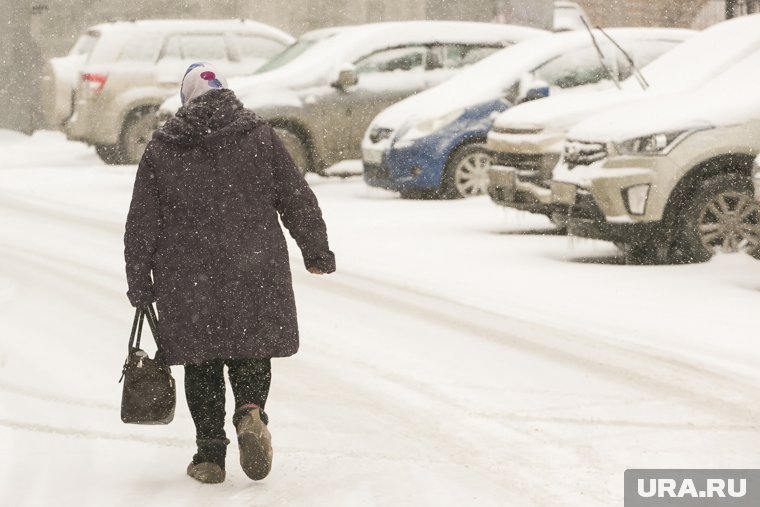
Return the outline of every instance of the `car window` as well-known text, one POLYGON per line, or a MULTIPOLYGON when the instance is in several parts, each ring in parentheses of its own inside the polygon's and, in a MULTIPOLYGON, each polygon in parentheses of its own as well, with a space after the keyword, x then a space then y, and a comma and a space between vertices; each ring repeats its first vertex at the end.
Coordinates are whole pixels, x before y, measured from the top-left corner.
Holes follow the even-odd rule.
POLYGON ((260 36, 243 34, 237 34, 233 37, 240 60, 268 60, 283 50, 285 46, 280 42, 260 36))
POLYGON ((356 69, 358 74, 383 73, 401 71, 408 72, 416 69, 420 70, 424 69, 425 57, 427 50, 424 46, 410 46, 404 47, 381 50, 371 54, 355 62, 356 69))
POLYGON ((124 46, 119 56, 119 60, 130 61, 148 61, 152 62, 157 59, 164 36, 162 34, 149 33, 142 34, 124 46))
POLYGON ((168 38, 161 55, 161 59, 178 59, 198 61, 216 61, 228 59, 226 43, 223 35, 219 34, 184 34, 180 35, 175 35, 168 38))
POLYGON ((82 34, 68 54, 72 56, 77 55, 84 55, 87 59, 94 49, 100 37, 100 33, 95 31, 90 31, 82 34))
POLYGON ((598 54, 594 48, 589 46, 568 52, 549 61, 534 70, 535 77, 546 82, 551 86, 556 86, 562 88, 570 88, 578 86, 593 84, 608 78, 607 72, 600 61, 598 54))
POLYGON ((170 36, 167 40, 162 51, 160 58, 163 59, 182 59, 182 53, 178 36, 170 36))
POLYGON ((223 35, 207 35, 182 35, 180 38, 180 45, 182 50, 183 58, 190 60, 223 60, 227 59, 227 50, 225 41, 223 35))
POLYGON ((488 47, 472 45, 458 44, 446 45, 443 50, 444 54, 443 63, 444 67, 449 68, 461 68, 475 63, 499 50, 504 49, 504 46, 494 47, 488 47))

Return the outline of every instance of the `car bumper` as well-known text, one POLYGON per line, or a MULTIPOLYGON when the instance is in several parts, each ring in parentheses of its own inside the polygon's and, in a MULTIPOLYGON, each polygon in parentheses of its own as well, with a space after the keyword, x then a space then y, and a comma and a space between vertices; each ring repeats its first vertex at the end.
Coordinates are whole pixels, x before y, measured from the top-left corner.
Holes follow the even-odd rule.
POLYGON ((429 142, 421 142, 400 148, 394 146, 386 149, 369 147, 364 147, 363 152, 364 180, 370 186, 383 188, 396 191, 411 190, 429 190, 439 188, 447 157, 447 151, 435 146, 429 142))
POLYGON ((552 202, 551 189, 529 182, 524 182, 520 180, 517 169, 503 166, 492 166, 488 171, 489 179, 488 194, 495 203, 504 206, 540 214, 551 215, 555 209, 552 202))
POLYGON ((608 222, 619 223, 656 222, 662 219, 668 199, 677 180, 671 176, 679 171, 673 161, 664 155, 651 157, 618 157, 606 159, 587 166, 568 167, 564 161, 559 164, 555 170, 551 187, 555 204, 563 200, 555 194, 556 183, 564 183, 572 185, 588 193, 592 196, 608 222), (643 207, 634 206, 629 194, 630 188, 643 187, 648 189, 643 207))
POLYGON ((571 184, 559 182, 552 182, 552 199, 556 210, 566 210, 564 216, 569 234, 580 237, 623 243, 629 243, 633 241, 641 242, 656 237, 660 229, 660 221, 626 221, 622 220, 610 221, 590 191, 571 184))
POLYGON ((89 144, 102 145, 111 145, 119 142, 121 124, 114 114, 109 112, 109 108, 103 107, 98 100, 84 101, 78 100, 75 105, 74 113, 64 127, 68 139, 85 142, 89 144))

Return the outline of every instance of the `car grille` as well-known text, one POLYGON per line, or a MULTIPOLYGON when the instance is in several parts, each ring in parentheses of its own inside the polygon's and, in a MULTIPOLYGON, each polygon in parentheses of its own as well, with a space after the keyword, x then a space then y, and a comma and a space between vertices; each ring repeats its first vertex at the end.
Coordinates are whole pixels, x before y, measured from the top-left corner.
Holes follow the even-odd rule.
POLYGON ((378 128, 376 127, 371 130, 369 137, 370 141, 375 144, 383 140, 390 138, 391 134, 393 133, 393 129, 383 128, 378 128))
POLYGON ((495 126, 490 130, 493 132, 499 134, 527 135, 540 133, 544 129, 538 128, 523 128, 503 127, 495 126))
POLYGON ((564 148, 564 157, 569 169, 581 165, 586 166, 605 159, 608 154, 605 143, 597 143, 572 140, 566 140, 564 148))
POLYGON ((527 154, 497 152, 493 154, 494 161, 494 165, 498 165, 515 168, 521 181, 533 183, 549 189, 547 181, 551 178, 552 171, 558 160, 558 156, 550 154, 527 154))

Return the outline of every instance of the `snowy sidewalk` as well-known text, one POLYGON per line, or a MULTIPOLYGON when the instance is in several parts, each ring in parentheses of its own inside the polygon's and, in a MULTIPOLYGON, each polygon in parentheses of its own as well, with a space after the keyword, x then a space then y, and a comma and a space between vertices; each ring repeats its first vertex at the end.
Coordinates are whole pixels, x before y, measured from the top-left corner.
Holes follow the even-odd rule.
POLYGON ((623 470, 636 467, 753 467, 760 456, 757 434, 760 349, 755 345, 756 309, 760 303, 760 264, 746 256, 723 256, 698 266, 631 267, 617 264, 615 247, 553 235, 546 219, 502 211, 485 198, 462 201, 402 201, 389 193, 367 189, 359 179, 312 179, 324 210, 339 272, 327 278, 307 275, 295 245, 290 245, 303 347, 293 359, 275 361, 270 406, 275 453, 273 474, 261 483, 250 483, 239 469, 234 444, 229 451, 227 483, 213 487, 197 485, 183 474, 193 451, 193 431, 182 393, 182 368, 173 369, 180 388, 176 420, 168 427, 125 426, 119 422, 119 374, 132 315, 125 296, 121 236, 135 168, 100 165, 92 150, 48 132, 25 139, 0 131, 5 158, 0 177, 0 506, 77 505, 467 506, 540 505, 594 506, 621 505, 623 470))

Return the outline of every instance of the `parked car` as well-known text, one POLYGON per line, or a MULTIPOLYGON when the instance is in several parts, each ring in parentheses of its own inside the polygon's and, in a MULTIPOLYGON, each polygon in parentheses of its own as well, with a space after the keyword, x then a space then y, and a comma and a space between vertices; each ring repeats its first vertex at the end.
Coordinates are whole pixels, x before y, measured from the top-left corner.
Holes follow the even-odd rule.
POLYGON ((488 135, 486 144, 495 161, 489 171, 489 194, 495 203, 521 210, 552 216, 563 227, 563 215, 552 202, 549 184, 553 170, 560 158, 565 137, 571 127, 585 118, 615 106, 647 100, 652 97, 688 92, 719 75, 760 47, 760 15, 738 18, 715 25, 689 39, 641 70, 649 86, 646 90, 634 76, 622 84, 622 90, 613 89, 580 95, 551 97, 510 109, 498 117, 488 135))
POLYGON ((584 30, 586 27, 583 22, 584 18, 588 23, 588 17, 582 8, 576 2, 562 0, 554 1, 553 30, 557 32, 577 30, 584 30))
MULTIPOLYGON (((319 172, 342 160, 360 158, 360 145, 362 136, 372 118, 385 107, 408 96, 440 83, 493 52, 520 41, 548 33, 534 28, 496 24, 446 21, 416 21, 372 24, 306 33, 298 42, 270 61, 253 76, 228 83, 246 106, 254 110, 276 128, 301 170, 319 172)), ((162 105, 161 116, 165 119, 180 107, 176 97, 162 105)))
POLYGON ((557 167, 551 189, 554 201, 569 208, 568 229, 572 235, 613 241, 622 247, 631 262, 702 262, 719 252, 733 252, 756 247, 760 242, 760 208, 754 205, 751 172, 753 161, 760 151, 760 93, 756 85, 760 77, 760 50, 695 92, 674 97, 663 97, 614 109, 588 119, 571 129, 565 144, 563 159, 557 167))
POLYGON ((271 26, 247 20, 212 21, 184 20, 148 20, 115 22, 98 25, 86 30, 67 57, 53 59, 49 62, 45 79, 47 116, 50 126, 64 129, 68 138, 93 144, 101 158, 108 163, 137 163, 155 125, 155 113, 162 102, 179 87, 184 70, 190 63, 201 60, 213 61, 216 66, 228 75, 249 74, 294 41, 291 36, 271 26))
MULTIPOLYGON (((430 196, 453 198, 485 194, 488 182, 487 170, 491 160, 483 142, 496 114, 515 104, 567 91, 611 85, 610 74, 617 80, 627 77, 631 70, 622 53, 597 31, 597 41, 605 56, 604 61, 599 57, 591 35, 586 31, 565 33, 526 41, 490 56, 454 78, 436 87, 408 98, 387 108, 373 120, 362 141, 364 177, 368 185, 399 191, 403 197, 430 196)), ((689 30, 654 28, 610 29, 609 34, 626 49, 642 66, 695 33, 689 30)))

